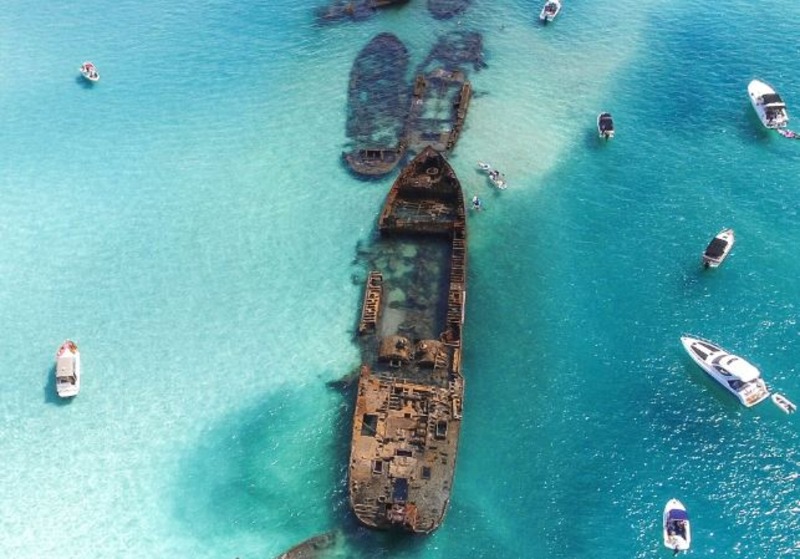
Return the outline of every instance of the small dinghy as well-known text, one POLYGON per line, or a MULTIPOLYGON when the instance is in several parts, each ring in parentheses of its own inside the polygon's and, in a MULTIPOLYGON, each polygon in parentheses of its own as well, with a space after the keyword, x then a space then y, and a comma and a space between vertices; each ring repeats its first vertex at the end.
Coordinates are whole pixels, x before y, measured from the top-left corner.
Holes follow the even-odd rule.
POLYGON ((715 268, 719 266, 729 254, 735 242, 735 237, 733 229, 724 229, 714 237, 705 250, 702 259, 704 268, 715 268))
POLYGON ((683 504, 678 500, 673 498, 668 501, 663 512, 663 540, 665 547, 672 549, 676 555, 680 551, 685 551, 690 548, 691 540, 691 530, 689 518, 686 510, 683 504))
POLYGON ((778 393, 773 393, 771 397, 773 403, 777 406, 783 411, 788 414, 794 413, 798 407, 796 405, 783 395, 778 393))
POLYGON ((542 8, 540 13, 539 18, 545 24, 554 20, 559 13, 561 9, 561 5, 560 0, 546 0, 542 8))
POLYGON ((99 72, 95 66, 92 62, 86 61, 80 66, 79 70, 83 77, 87 80, 91 82, 95 82, 99 81, 99 72))

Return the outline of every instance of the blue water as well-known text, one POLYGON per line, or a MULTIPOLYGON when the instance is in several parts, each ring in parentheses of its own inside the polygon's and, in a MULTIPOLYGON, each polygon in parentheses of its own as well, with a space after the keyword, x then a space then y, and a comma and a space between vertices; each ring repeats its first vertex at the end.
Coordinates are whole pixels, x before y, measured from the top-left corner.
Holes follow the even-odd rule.
POLYGON ((13 0, 0 12, 0 272, 0 367, 6 380, 0 398, 0 556, 20 558, 169 557, 271 557, 314 534, 335 529, 343 534, 332 557, 609 558, 670 556, 660 543, 660 510, 671 496, 683 500, 694 520, 693 557, 770 558, 800 554, 800 440, 797 417, 784 415, 768 401, 748 411, 694 367, 679 345, 684 331, 707 337, 755 362, 771 387, 800 402, 797 259, 800 145, 763 130, 749 107, 745 86, 756 76, 779 89, 800 129, 800 59, 794 37, 800 25, 800 4, 787 0, 772 4, 777 20, 762 19, 745 0, 710 3, 621 0, 611 6, 567 0, 557 22, 543 29, 536 20, 539 4, 521 0, 473 1, 468 11, 450 22, 431 19, 422 0, 365 21, 316 26, 311 4, 281 0, 266 2, 65 2, 42 11, 13 0), (341 164, 350 65, 362 46, 379 31, 394 32, 420 61, 439 33, 455 29, 482 30, 488 68, 471 76, 476 92, 463 135, 451 159, 467 193, 482 195, 487 210, 472 217, 465 362, 467 401, 454 492, 446 522, 429 538, 393 536, 358 529, 347 509, 345 485, 351 401, 328 385, 359 365, 353 332, 362 295, 355 246, 371 239, 375 217, 393 177, 367 183, 353 178, 341 164), (51 382, 54 352, 66 337, 79 342, 85 367, 81 394, 71 403, 58 402, 51 382), (736 228, 737 245, 721 269, 702 272, 698 255, 723 225, 736 228), (509 190, 493 192, 474 166, 482 158, 506 172, 509 190), (603 145, 594 137, 594 118, 601 109, 614 113, 619 136, 603 145), (78 65, 87 58, 98 66, 102 80, 91 88, 76 78, 78 65))

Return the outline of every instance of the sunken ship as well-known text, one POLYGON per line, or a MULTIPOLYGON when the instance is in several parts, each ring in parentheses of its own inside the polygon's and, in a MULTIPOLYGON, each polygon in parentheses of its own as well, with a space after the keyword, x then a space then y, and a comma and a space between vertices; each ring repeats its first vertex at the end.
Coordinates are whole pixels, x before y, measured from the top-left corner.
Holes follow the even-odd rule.
POLYGON ((362 357, 354 412, 349 469, 349 496, 351 507, 359 521, 367 527, 429 533, 441 525, 450 500, 461 423, 464 382, 462 374, 462 337, 466 292, 467 239, 464 202, 460 182, 442 154, 428 146, 404 168, 392 186, 378 220, 379 237, 373 248, 373 257, 367 277, 358 331, 362 357))

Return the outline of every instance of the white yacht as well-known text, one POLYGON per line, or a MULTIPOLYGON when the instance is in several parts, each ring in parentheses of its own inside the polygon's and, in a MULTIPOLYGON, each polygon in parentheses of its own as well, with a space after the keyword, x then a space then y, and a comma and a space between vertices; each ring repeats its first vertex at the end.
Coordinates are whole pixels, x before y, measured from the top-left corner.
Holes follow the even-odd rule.
POLYGON ((607 112, 600 112, 597 117, 597 129, 600 138, 607 140, 614 137, 615 131, 613 119, 612 115, 607 112))
POLYGON ((785 128, 788 124, 789 119, 786 106, 782 99, 771 86, 759 80, 752 80, 748 86, 748 92, 752 106, 764 126, 770 129, 776 129, 785 128))
POLYGON ((689 549, 691 544, 691 529, 689 517, 685 507, 679 500, 673 498, 668 501, 663 512, 663 540, 665 547, 673 550, 676 554, 680 551, 685 551, 689 549))
POLYGON ((96 67, 92 62, 86 61, 80 66, 79 70, 83 77, 91 82, 99 81, 99 73, 96 67))
POLYGON ((680 338, 683 346, 692 359, 707 373, 729 391, 736 396, 744 406, 751 407, 766 399, 770 394, 758 368, 748 362, 742 358, 730 353, 713 343, 694 336, 685 335, 680 338))
POLYGON ((59 348, 56 355, 56 386, 58 395, 63 398, 73 397, 78 394, 80 387, 80 376, 81 370, 80 353, 76 344, 70 340, 66 340, 59 348))
POLYGON ((711 241, 703 253, 702 260, 704 267, 709 268, 715 268, 719 266, 729 254, 735 242, 735 235, 733 229, 727 228, 719 232, 711 241))
POLYGON ((554 20, 559 13, 561 9, 561 5, 560 0, 546 0, 541 10, 539 18, 542 22, 546 23, 554 20))

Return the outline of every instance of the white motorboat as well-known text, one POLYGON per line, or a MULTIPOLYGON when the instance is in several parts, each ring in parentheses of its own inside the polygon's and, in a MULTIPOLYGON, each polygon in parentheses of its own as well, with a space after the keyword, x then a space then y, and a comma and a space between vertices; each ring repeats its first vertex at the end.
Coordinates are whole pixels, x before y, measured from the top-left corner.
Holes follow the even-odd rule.
POLYGON ((773 393, 771 397, 773 403, 777 406, 783 411, 788 414, 794 413, 798 407, 786 397, 784 395, 777 393, 773 393))
POLYGON ((663 541, 665 546, 676 553, 680 551, 685 551, 689 549, 691 544, 691 527, 689 517, 685 507, 679 500, 673 498, 668 501, 663 512, 663 541))
POLYGON ((66 340, 59 348, 56 355, 56 387, 58 395, 63 398, 73 397, 78 394, 80 387, 80 380, 81 368, 80 353, 76 344, 70 340, 66 340))
POLYGON ((752 106, 764 126, 770 129, 776 129, 785 128, 788 124, 789 119, 786 105, 782 99, 771 86, 759 80, 752 80, 748 86, 748 92, 752 106))
POLYGON ((711 241, 703 253, 702 260, 704 267, 709 268, 715 268, 719 266, 729 254, 735 242, 735 235, 733 229, 727 228, 719 232, 711 241))
POLYGON ((766 399, 770 394, 758 368, 748 362, 742 358, 730 353, 713 343, 698 337, 685 335, 680 338, 684 348, 690 356, 701 368, 730 392, 735 395, 744 406, 751 407, 766 399))
POLYGON ((83 77, 91 82, 95 82, 99 80, 99 73, 96 67, 92 62, 86 61, 80 66, 79 70, 83 77))
POLYGON ((600 138, 607 140, 614 137, 615 131, 612 114, 606 112, 601 112, 597 118, 597 129, 600 138))
POLYGON ((542 22, 546 23, 554 20, 559 13, 561 9, 561 5, 560 0, 546 0, 541 10, 539 18, 542 22))
POLYGON ((488 163, 480 161, 477 164, 479 169, 485 172, 488 172, 492 170, 492 166, 488 163))

